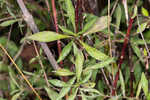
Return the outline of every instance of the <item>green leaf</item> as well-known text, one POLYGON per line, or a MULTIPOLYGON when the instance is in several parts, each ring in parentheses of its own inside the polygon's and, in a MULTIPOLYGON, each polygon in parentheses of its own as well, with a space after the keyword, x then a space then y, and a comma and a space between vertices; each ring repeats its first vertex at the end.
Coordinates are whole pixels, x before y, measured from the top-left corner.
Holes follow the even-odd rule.
POLYGON ((74 36, 78 36, 70 30, 65 28, 64 26, 59 26, 59 27, 64 33, 65 34, 74 36))
POLYGON ((20 20, 16 19, 13 19, 15 20, 10 20, 2 22, 0 25, 2 27, 6 27, 11 25, 20 20))
POLYGON ((107 60, 96 64, 92 66, 88 66, 85 70, 85 71, 90 70, 99 69, 109 65, 110 63, 114 62, 114 58, 111 58, 107 59, 107 60))
POLYGON ((91 28, 95 22, 96 22, 98 18, 96 17, 90 20, 90 21, 86 23, 81 32, 78 33, 78 35, 82 34, 87 31, 90 29, 88 28, 91 28))
POLYGON ((64 82, 56 79, 52 79, 47 81, 49 82, 53 85, 57 87, 63 87, 68 85, 64 82))
POLYGON ((57 62, 59 63, 61 61, 65 59, 65 58, 70 52, 71 51, 73 42, 71 42, 67 44, 63 49, 59 57, 57 62))
POLYGON ((88 80, 89 82, 89 78, 90 79, 92 75, 92 71, 91 70, 89 71, 86 73, 85 72, 85 77, 83 79, 80 83, 82 84, 87 82, 88 80))
POLYGON ((23 91, 19 91, 21 92, 15 94, 12 98, 11 100, 19 100, 17 99, 22 96, 19 95, 21 95, 23 91))
POLYGON ((116 25, 118 30, 119 30, 121 18, 122 16, 122 11, 120 5, 118 3, 118 6, 117 6, 115 14, 116 18, 116 25))
POLYGON ((86 92, 92 93, 96 93, 100 95, 102 94, 97 90, 92 88, 80 88, 81 91, 86 92))
POLYGON ((142 82, 140 81, 138 86, 136 94, 136 98, 138 98, 141 92, 142 84, 142 82))
POLYGON ((72 36, 58 34, 58 33, 50 31, 42 31, 44 32, 40 32, 32 35, 28 37, 25 38, 27 39, 34 40, 42 42, 50 42, 62 39, 69 38, 72 36))
POLYGON ((16 77, 14 76, 16 76, 11 68, 9 66, 9 75, 12 81, 17 87, 21 89, 21 88, 17 81, 16 82, 16 77))
POLYGON ((148 93, 148 95, 146 97, 147 100, 150 100, 150 93, 148 93))
POLYGON ((75 11, 71 0, 65 0, 67 11, 67 15, 68 13, 69 18, 71 21, 75 31, 75 11))
POLYGON ((76 88, 68 98, 68 100, 75 100, 76 95, 77 97, 78 88, 76 88))
POLYGON ((86 96, 82 93, 84 92, 81 92, 82 100, 87 100, 86 96))
POLYGON ((148 94, 148 80, 146 78, 145 74, 143 72, 141 78, 142 86, 143 90, 146 97, 148 94))
POLYGON ((148 10, 142 7, 141 11, 143 15, 148 17, 149 15, 149 14, 148 10))
MULTIPOLYGON (((88 31, 83 34, 84 36, 89 34, 101 31, 109 26, 107 25, 108 23, 108 18, 111 19, 112 18, 107 16, 103 16, 99 18, 98 18, 94 24, 88 31)), ((110 21, 111 21, 112 20, 110 20, 110 21)))
POLYGON ((61 76, 71 76, 75 74, 76 73, 69 71, 71 70, 65 69, 59 69, 56 71, 52 71, 55 72, 56 75, 61 76))
POLYGON ((73 43, 73 50, 75 57, 77 55, 79 50, 78 49, 75 43, 73 43))
POLYGON ((137 33, 141 33, 142 32, 146 29, 147 23, 146 21, 145 23, 143 23, 138 27, 137 32, 137 33))
POLYGON ((57 99, 55 97, 55 100, 57 100, 61 99, 63 97, 70 91, 71 87, 71 85, 75 82, 76 78, 77 77, 74 77, 68 81, 67 84, 70 84, 70 86, 64 87, 62 88, 57 98, 57 99))
POLYGON ((121 75, 119 75, 121 86, 123 96, 125 97, 125 84, 123 76, 121 71, 121 69, 119 74, 121 75))
POLYGON ((134 12, 131 18, 134 19, 137 15, 137 10, 138 10, 136 5, 135 4, 134 11, 134 12))
POLYGON ((142 57, 140 49, 139 49, 137 44, 136 43, 136 42, 132 43, 131 44, 131 45, 135 53, 143 63, 144 59, 142 57))
POLYGON ((9 66, 3 63, 5 62, 1 61, 0 62, 0 72, 8 72, 8 67, 11 67, 9 66))
POLYGON ((75 64, 76 72, 77 81, 79 82, 81 75, 83 67, 84 59, 84 57, 82 51, 79 50, 76 56, 75 64))
POLYGON ((95 48, 92 47, 86 44, 81 41, 80 42, 84 48, 85 48, 89 55, 98 60, 103 61, 107 60, 109 57, 100 51, 95 48))
POLYGON ((56 92, 52 89, 48 87, 44 87, 44 89, 45 89, 47 93, 49 98, 52 100, 56 100, 57 96, 58 98, 58 93, 56 92))

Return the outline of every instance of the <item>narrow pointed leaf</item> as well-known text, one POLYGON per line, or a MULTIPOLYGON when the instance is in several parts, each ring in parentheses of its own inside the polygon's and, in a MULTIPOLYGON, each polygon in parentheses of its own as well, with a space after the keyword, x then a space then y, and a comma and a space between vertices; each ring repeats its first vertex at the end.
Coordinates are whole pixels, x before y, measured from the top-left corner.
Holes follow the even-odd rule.
POLYGON ((27 39, 34 40, 42 42, 50 42, 62 39, 68 38, 71 36, 66 35, 62 35, 55 32, 49 31, 42 31, 44 32, 40 32, 32 35, 26 38, 27 39))
POLYGON ((52 89, 48 87, 44 87, 44 89, 45 89, 47 93, 49 98, 52 100, 56 100, 57 96, 58 98, 58 93, 56 92, 52 89))
POLYGON ((71 84, 69 85, 71 86, 63 87, 60 92, 58 97, 56 98, 58 99, 54 98, 56 99, 54 100, 58 100, 64 97, 70 90, 73 83, 75 82, 76 78, 77 77, 74 77, 68 81, 67 84, 71 84))
MULTIPOLYGON (((84 36, 89 34, 101 31, 109 26, 107 25, 108 23, 108 18, 111 19, 112 18, 107 16, 103 16, 99 18, 98 18, 94 24, 88 31, 83 34, 84 36)), ((110 21, 111 21, 112 20, 110 20, 110 21)))
POLYGON ((136 42, 132 43, 131 44, 132 48, 135 53, 143 63, 144 59, 142 57, 140 49, 139 49, 137 44, 136 43, 136 42))
POLYGON ((68 100, 75 100, 76 95, 77 97, 78 88, 76 88, 75 91, 74 90, 70 96, 69 96, 68 100))
POLYGON ((121 86, 123 96, 125 97, 125 83, 123 77, 121 70, 119 74, 121 75, 119 75, 121 86))
POLYGON ((142 86, 143 90, 146 97, 148 94, 148 80, 146 78, 145 74, 143 72, 141 78, 142 86))
POLYGON ((89 82, 89 78, 90 79, 92 75, 92 71, 91 70, 86 73, 84 74, 86 74, 82 81, 80 83, 82 84, 87 82, 88 80, 89 82))
POLYGON ((96 93, 100 95, 102 94, 97 90, 92 88, 80 88, 81 91, 86 92, 92 93, 96 93))
POLYGON ((135 4, 134 11, 134 12, 131 18, 134 19, 137 15, 137 10, 138 10, 136 5, 135 4))
POLYGON ((104 61, 108 59, 109 57, 100 51, 95 48, 92 47, 86 44, 81 41, 80 42, 85 49, 88 53, 89 55, 98 60, 104 61))
POLYGON ((122 11, 120 5, 118 3, 118 6, 117 6, 115 14, 116 18, 116 25, 118 30, 119 30, 121 18, 122 16, 122 11))
POLYGON ((85 97, 85 93, 84 95, 82 91, 81 94, 82 100, 87 100, 86 95, 85 97))
POLYGON ((19 95, 21 95, 23 91, 19 91, 21 92, 15 94, 12 98, 11 100, 18 100, 20 98, 18 97, 22 97, 19 95))
POLYGON ((72 44, 74 43, 71 42, 67 44, 63 49, 59 57, 57 62, 59 62, 65 59, 65 58, 70 52, 72 48, 72 44))
POLYGON ((84 57, 82 51, 78 51, 78 53, 77 53, 75 62, 76 72, 77 81, 81 80, 80 79, 83 67, 84 57))
POLYGON ((15 20, 10 20, 2 22, 0 25, 2 27, 6 27, 13 24, 19 20, 17 19, 13 19, 15 20))
POLYGON ((95 18, 94 18, 88 22, 86 23, 81 32, 77 33, 79 34, 82 34, 89 30, 98 19, 96 16, 95 18))
POLYGON ((71 21, 74 28, 75 30, 75 11, 71 0, 65 0, 67 11, 67 15, 68 13, 69 18, 71 21))
POLYGON ((77 55, 79 50, 78 49, 75 43, 73 43, 73 50, 75 57, 77 55))
POLYGON ((71 76, 75 74, 76 73, 69 71, 71 70, 65 69, 59 69, 56 71, 54 71, 56 75, 61 76, 71 76))
POLYGON ((52 79, 47 81, 49 82, 53 85, 57 87, 63 87, 68 85, 64 82, 56 79, 52 79))
POLYGON ((59 26, 59 27, 64 33, 65 34, 75 36, 77 35, 71 31, 72 30, 67 29, 63 26, 59 26))
POLYGON ((114 62, 114 58, 111 58, 107 59, 107 60, 96 64, 92 66, 87 67, 85 70, 85 71, 90 70, 98 69, 103 68, 106 66, 107 66, 111 63, 114 62))
POLYGON ((138 85, 137 91, 136 94, 136 98, 138 98, 141 92, 142 86, 142 82, 140 81, 138 85))
POLYGON ((142 7, 142 9, 141 10, 143 15, 148 17, 149 15, 149 14, 148 10, 142 7))
POLYGON ((142 32, 146 29, 147 23, 146 21, 145 23, 143 23, 138 27, 137 32, 137 33, 141 33, 142 32))

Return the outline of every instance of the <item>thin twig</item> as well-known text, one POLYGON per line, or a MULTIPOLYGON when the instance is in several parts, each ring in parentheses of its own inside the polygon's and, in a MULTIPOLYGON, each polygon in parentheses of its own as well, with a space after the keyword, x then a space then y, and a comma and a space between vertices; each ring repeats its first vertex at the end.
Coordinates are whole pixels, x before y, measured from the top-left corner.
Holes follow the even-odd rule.
POLYGON ((140 26, 138 15, 137 17, 137 23, 139 28, 140 34, 142 38, 142 39, 144 42, 145 47, 149 57, 150 57, 150 53, 146 42, 144 38, 143 34, 141 30, 141 24, 140 26))
MULTIPOLYGON (((34 33, 35 33, 39 32, 39 28, 38 30, 37 26, 34 21, 33 17, 29 12, 25 6, 23 0, 17 0, 18 3, 23 13, 24 17, 24 19, 29 26, 33 32, 34 33)), ((52 54, 52 53, 48 47, 46 43, 40 42, 40 44, 44 51, 48 59, 52 66, 55 70, 59 69, 59 67, 55 59, 52 54)))
POLYGON ((107 21, 108 27, 109 39, 109 43, 110 55, 112 58, 112 52, 111 48, 112 50, 111 43, 111 38, 110 25, 110 0, 108 0, 108 23, 107 21))
POLYGON ((115 76, 115 79, 113 83, 113 89, 112 94, 114 97, 116 90, 117 84, 119 77, 119 71, 123 62, 125 54, 125 50, 129 41, 130 32, 132 28, 133 20, 134 19, 130 19, 129 24, 127 31, 126 37, 124 38, 124 42, 123 47, 121 53, 121 55, 119 60, 118 69, 119 69, 115 76))
POLYGON ((112 90, 111 86, 107 78, 103 68, 101 70, 105 80, 108 87, 109 87, 110 91, 112 90))
POLYGON ((38 60, 40 65, 44 72, 44 75, 47 86, 49 87, 50 85, 48 81, 48 79, 46 73, 44 69, 44 66, 40 58, 40 55, 38 51, 37 47, 35 43, 35 41, 33 41, 33 45, 37 56, 38 56, 38 60))
POLYGON ((112 9, 110 16, 112 16, 115 10, 119 0, 116 0, 116 1, 112 9))
MULTIPOLYGON (((57 13, 55 4, 55 0, 51 0, 53 13, 54 22, 56 31, 58 34, 58 24, 57 13)), ((60 40, 57 40, 57 45, 58 51, 59 57, 60 55, 62 50, 61 49, 61 44, 60 40)), ((61 61, 60 64, 61 65, 64 63, 61 61)))
POLYGON ((42 99, 35 89, 33 87, 26 77, 17 65, 14 61, 10 56, 4 47, 0 44, 0 47, 8 57, 10 60, 14 65, 18 71, 27 83, 32 90, 39 99, 42 100, 42 99))

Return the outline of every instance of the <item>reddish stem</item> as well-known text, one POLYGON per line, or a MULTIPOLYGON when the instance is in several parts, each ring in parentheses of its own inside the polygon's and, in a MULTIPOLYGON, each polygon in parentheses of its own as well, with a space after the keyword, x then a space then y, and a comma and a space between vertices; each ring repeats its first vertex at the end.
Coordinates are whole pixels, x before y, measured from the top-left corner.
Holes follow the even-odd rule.
MULTIPOLYGON (((56 31, 58 34, 58 26, 57 13, 55 5, 55 0, 51 0, 53 13, 54 21, 56 31)), ((58 53, 60 57, 60 55, 62 50, 61 49, 61 44, 59 40, 57 42, 58 53)), ((61 65, 64 63, 61 61, 60 64, 61 65)))
MULTIPOLYGON (((130 32, 132 27, 133 21, 133 19, 130 19, 129 24, 127 31, 126 38, 125 36, 123 47, 121 52, 121 56, 119 60, 118 70, 119 68, 120 69, 123 62, 124 57, 125 53, 125 50, 127 46, 129 40, 130 32)), ((116 75, 115 78, 115 79, 113 83, 112 97, 113 95, 114 97, 116 90, 116 88, 119 77, 119 69, 116 75)))

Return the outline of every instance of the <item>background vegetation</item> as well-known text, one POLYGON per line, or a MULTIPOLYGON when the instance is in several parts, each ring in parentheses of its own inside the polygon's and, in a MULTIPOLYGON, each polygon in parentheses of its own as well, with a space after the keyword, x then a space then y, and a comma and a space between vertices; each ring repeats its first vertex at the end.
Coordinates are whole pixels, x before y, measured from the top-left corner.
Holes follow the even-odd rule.
POLYGON ((0 100, 150 100, 149 79, 150 75, 149 64, 150 51, 149 53, 150 35, 149 25, 150 21, 149 13, 150 9, 150 1, 146 0, 23 0, 0 0, 0 76, 0 100))

